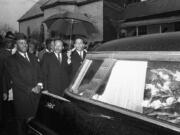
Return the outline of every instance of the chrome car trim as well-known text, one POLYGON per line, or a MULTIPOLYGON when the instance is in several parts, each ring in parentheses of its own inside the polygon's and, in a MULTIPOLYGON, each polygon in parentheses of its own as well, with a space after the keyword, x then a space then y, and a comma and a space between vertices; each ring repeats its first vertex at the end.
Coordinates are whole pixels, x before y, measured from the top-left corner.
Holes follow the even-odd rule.
POLYGON ((70 102, 70 101, 64 98, 57 95, 55 95, 51 93, 50 93, 47 91, 43 91, 42 94, 53 97, 54 98, 68 102, 70 102))
POLYGON ((28 127, 38 135, 43 135, 43 134, 39 132, 39 131, 32 127, 33 126, 28 125, 28 127))
POLYGON ((145 60, 152 61, 150 60, 159 61, 180 61, 180 51, 168 51, 170 52, 164 51, 158 51, 154 52, 150 51, 115 51, 117 52, 113 51, 114 52, 110 51, 103 51, 99 52, 91 52, 86 55, 86 59, 98 59, 109 58, 125 60, 145 60))

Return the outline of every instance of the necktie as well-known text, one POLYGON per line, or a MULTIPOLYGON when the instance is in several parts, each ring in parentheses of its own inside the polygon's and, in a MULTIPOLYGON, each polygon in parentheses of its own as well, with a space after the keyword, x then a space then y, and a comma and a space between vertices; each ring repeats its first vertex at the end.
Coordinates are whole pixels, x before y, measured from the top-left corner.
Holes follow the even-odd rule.
POLYGON ((61 53, 58 53, 58 61, 61 63, 62 62, 61 53))
POLYGON ((80 51, 80 56, 82 60, 83 58, 83 51, 80 51))
POLYGON ((26 53, 24 53, 24 57, 29 63, 29 60, 26 53))

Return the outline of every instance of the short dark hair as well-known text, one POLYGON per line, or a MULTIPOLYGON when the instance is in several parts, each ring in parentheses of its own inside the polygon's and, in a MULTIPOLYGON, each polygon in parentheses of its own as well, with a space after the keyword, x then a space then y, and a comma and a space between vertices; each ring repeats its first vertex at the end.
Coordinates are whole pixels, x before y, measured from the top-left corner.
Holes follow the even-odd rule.
POLYGON ((46 46, 50 44, 53 40, 49 38, 45 40, 47 41, 45 42, 46 44, 46 46))
POLYGON ((76 37, 74 41, 76 43, 77 38, 78 39, 81 39, 84 45, 85 43, 85 42, 83 38, 81 37, 76 37))
POLYGON ((5 39, 11 40, 15 40, 15 35, 10 31, 8 31, 5 36, 5 39))

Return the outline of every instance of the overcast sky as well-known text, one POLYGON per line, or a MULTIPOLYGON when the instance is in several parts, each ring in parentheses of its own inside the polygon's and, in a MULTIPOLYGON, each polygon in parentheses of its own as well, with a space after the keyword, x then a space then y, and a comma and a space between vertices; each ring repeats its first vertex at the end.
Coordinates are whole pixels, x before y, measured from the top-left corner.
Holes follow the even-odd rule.
POLYGON ((18 30, 18 25, 17 20, 27 11, 28 11, 35 2, 39 0, 0 0, 0 25, 4 24, 8 24, 16 30, 18 30))

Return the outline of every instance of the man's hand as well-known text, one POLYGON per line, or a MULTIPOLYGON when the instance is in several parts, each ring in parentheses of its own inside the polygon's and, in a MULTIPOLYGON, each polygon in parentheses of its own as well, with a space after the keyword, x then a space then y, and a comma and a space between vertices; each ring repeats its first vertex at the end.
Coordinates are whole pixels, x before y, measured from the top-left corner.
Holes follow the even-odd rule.
POLYGON ((32 89, 32 92, 36 93, 34 94, 39 94, 41 91, 41 86, 38 85, 36 86, 32 89))
POLYGON ((4 101, 8 100, 8 94, 7 93, 3 93, 3 99, 4 101))

